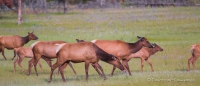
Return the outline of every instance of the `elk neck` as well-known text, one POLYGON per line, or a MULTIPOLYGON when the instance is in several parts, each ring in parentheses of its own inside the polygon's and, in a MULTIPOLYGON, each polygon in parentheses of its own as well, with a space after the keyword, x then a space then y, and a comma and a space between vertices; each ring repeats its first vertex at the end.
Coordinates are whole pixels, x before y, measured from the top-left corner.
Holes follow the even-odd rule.
POLYGON ((138 42, 132 43, 126 43, 129 45, 130 53, 135 53, 141 49, 143 47, 141 43, 140 44, 140 40, 136 41, 138 42))
POLYGON ((29 42, 30 41, 28 36, 24 37, 20 37, 22 38, 22 43, 25 44, 29 42))

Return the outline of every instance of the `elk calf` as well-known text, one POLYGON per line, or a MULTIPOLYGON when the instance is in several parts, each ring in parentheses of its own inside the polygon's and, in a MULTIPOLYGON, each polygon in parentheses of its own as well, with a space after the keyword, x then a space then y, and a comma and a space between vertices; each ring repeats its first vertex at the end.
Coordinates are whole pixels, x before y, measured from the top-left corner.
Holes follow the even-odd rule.
MULTIPOLYGON (((22 47, 18 48, 14 48, 14 51, 18 57, 15 61, 14 64, 14 74, 16 71, 16 64, 18 64, 21 68, 24 73, 25 71, 23 67, 22 67, 21 63, 25 57, 28 58, 33 58, 34 56, 31 48, 29 47, 22 47)), ((40 62, 41 61, 38 62, 41 69, 43 72, 42 66, 40 62)))
POLYGON ((188 60, 188 69, 186 70, 190 71, 190 65, 191 61, 194 68, 194 70, 196 70, 196 66, 195 63, 196 65, 196 60, 199 58, 200 54, 200 44, 193 44, 195 45, 191 45, 191 51, 192 55, 188 60))
MULTIPOLYGON (((35 36, 33 32, 31 33, 28 32, 28 36, 24 37, 21 37, 17 35, 13 36, 0 36, 0 52, 2 52, 2 54, 5 60, 7 60, 4 54, 4 48, 7 48, 8 50, 12 50, 12 49, 24 46, 24 44, 28 43, 30 40, 37 40, 38 38, 39 37, 35 36)), ((14 55, 13 60, 16 55, 15 52, 14 55)))
POLYGON ((125 70, 124 69, 122 65, 118 59, 112 55, 107 53, 94 44, 90 42, 79 42, 81 43, 76 43, 70 44, 66 43, 59 45, 60 46, 56 49, 57 55, 57 60, 55 64, 51 67, 51 71, 49 83, 50 82, 52 81, 52 76, 53 72, 57 67, 61 66, 61 70, 60 71, 62 78, 63 82, 65 82, 65 79, 63 73, 63 69, 62 69, 64 65, 63 64, 71 62, 76 63, 85 62, 85 68, 86 76, 86 80, 88 80, 88 72, 89 64, 93 64, 95 67, 100 69, 104 77, 105 80, 106 78, 106 77, 101 66, 98 63, 99 60, 101 60, 107 63, 111 64, 115 66, 121 70, 125 70))
POLYGON ((140 58, 141 60, 141 73, 143 71, 144 61, 147 61, 151 67, 152 72, 154 72, 154 69, 150 60, 149 59, 150 56, 155 54, 155 53, 159 51, 163 51, 163 49, 158 45, 154 43, 153 45, 152 43, 153 48, 144 47, 137 52, 132 55, 133 58, 140 58))

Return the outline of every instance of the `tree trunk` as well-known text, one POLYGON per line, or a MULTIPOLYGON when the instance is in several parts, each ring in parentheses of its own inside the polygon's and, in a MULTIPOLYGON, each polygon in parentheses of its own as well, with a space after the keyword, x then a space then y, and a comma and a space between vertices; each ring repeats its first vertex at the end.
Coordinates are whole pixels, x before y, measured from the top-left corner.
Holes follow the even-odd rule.
POLYGON ((22 0, 19 0, 18 3, 18 25, 22 23, 22 0))
POLYGON ((67 2, 68 1, 64 0, 63 5, 64 3, 64 14, 67 14, 67 2))

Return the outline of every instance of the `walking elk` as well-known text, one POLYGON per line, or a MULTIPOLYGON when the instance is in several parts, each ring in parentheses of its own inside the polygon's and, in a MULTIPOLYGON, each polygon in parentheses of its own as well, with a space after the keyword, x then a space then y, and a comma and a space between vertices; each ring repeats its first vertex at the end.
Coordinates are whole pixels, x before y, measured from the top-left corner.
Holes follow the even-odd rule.
POLYGON ((48 81, 51 82, 52 80, 52 76, 53 72, 57 67, 61 66, 60 71, 62 78, 63 82, 66 82, 63 73, 63 67, 64 69, 66 65, 63 65, 70 62, 76 63, 85 62, 85 68, 86 76, 86 80, 88 80, 88 72, 89 64, 91 64, 95 65, 95 67, 100 69, 104 78, 105 81, 106 77, 101 66, 98 63, 99 60, 101 60, 107 63, 111 64, 115 66, 121 70, 125 70, 124 69, 122 65, 119 60, 114 56, 110 54, 107 53, 94 44, 95 43, 89 42, 79 42, 81 43, 76 43, 70 44, 66 43, 59 45, 60 46, 56 49, 57 55, 57 60, 56 62, 51 68, 50 80, 48 81))
MULTIPOLYGON (((122 64, 124 67, 128 72, 131 77, 131 75, 130 70, 128 64, 128 62, 134 53, 138 52, 142 47, 153 47, 145 37, 141 37, 137 36, 137 38, 140 39, 136 42, 134 43, 129 43, 119 40, 96 40, 90 41, 94 43, 100 48, 106 52, 115 56, 119 59, 122 60, 122 64)), ((116 67, 114 65, 113 69, 114 71, 116 67)), ((113 70, 112 73, 110 74, 113 74, 113 70)))
MULTIPOLYGON (((52 59, 58 58, 56 56, 56 49, 58 46, 59 45, 63 43, 67 43, 63 41, 52 41, 48 42, 38 41, 31 45, 34 56, 34 58, 32 58, 29 62, 29 66, 27 75, 30 75, 31 70, 32 66, 33 62, 34 63, 34 67, 36 74, 37 75, 38 75, 36 67, 37 64, 41 57, 42 58, 43 58, 51 68, 52 65, 51 60, 52 59)), ((69 64, 70 66, 74 72, 76 75, 76 73, 71 64, 70 62, 69 64)))
MULTIPOLYGON (((2 52, 2 54, 5 60, 7 60, 4 54, 4 48, 5 48, 9 50, 14 50, 12 49, 20 47, 25 46, 23 45, 27 43, 31 40, 37 40, 38 38, 33 32, 31 33, 28 32, 28 35, 25 37, 21 37, 17 35, 11 36, 0 36, 0 52, 2 52)), ((14 55, 13 60, 16 55, 15 52, 14 55)))

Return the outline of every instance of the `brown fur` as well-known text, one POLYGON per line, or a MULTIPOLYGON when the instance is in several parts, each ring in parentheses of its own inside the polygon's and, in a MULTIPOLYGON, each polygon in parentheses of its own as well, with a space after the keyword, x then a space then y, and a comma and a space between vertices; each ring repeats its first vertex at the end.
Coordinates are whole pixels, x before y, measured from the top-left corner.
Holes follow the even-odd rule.
POLYGON ((191 45, 191 51, 192 55, 188 60, 188 69, 186 70, 190 71, 190 65, 191 61, 194 68, 194 70, 196 70, 196 66, 195 63, 196 65, 196 60, 199 58, 200 54, 200 44, 193 44, 195 45, 191 45))
MULTIPOLYGON (((115 56, 119 59, 122 60, 122 63, 124 67, 128 72, 131 77, 130 69, 129 71, 128 61, 131 60, 128 58, 131 58, 131 54, 135 53, 140 50, 143 46, 148 47, 152 47, 152 46, 145 37, 139 37, 138 35, 138 39, 139 39, 137 42, 133 43, 129 43, 119 40, 101 40, 91 41, 94 43, 100 48, 104 50, 106 52, 115 56)), ((115 67, 113 67, 113 70, 115 70, 115 67)), ((113 73, 114 72, 110 73, 113 74, 113 73)))
MULTIPOLYGON (((24 73, 25 71, 23 67, 22 67, 21 63, 25 57, 28 58, 33 58, 34 56, 31 48, 29 47, 22 47, 18 48, 14 48, 14 52, 16 52, 16 55, 19 57, 15 60, 14 65, 14 74, 16 71, 16 64, 18 64, 21 68, 24 73)), ((41 61, 38 62, 41 69, 43 72, 42 66, 40 62, 41 61)))
POLYGON ((160 46, 156 44, 151 44, 155 47, 152 48, 144 47, 137 52, 133 54, 129 57, 132 57, 127 60, 130 60, 132 58, 140 58, 141 60, 141 73, 143 71, 144 61, 147 61, 151 67, 153 73, 154 69, 150 60, 149 59, 150 56, 155 54, 155 53, 159 51, 163 51, 163 50, 160 46))
MULTIPOLYGON (((99 60, 101 60, 108 63, 113 65, 122 70, 124 70, 123 66, 122 65, 119 60, 114 57, 114 56, 107 53, 94 44, 90 42, 82 42, 78 43, 68 44, 67 43, 60 45, 59 46, 56 51, 57 51, 57 62, 52 66, 51 75, 50 73, 50 78, 49 82, 53 81, 52 80, 52 76, 54 69, 62 65, 63 68, 63 64, 71 62, 76 63, 85 62, 86 80, 88 79, 88 70, 89 64, 93 64, 96 67, 100 69, 104 77, 105 80, 106 78, 106 77, 104 73, 102 68, 101 67, 98 63, 99 60)), ((63 74, 63 70, 60 70, 61 75, 64 82, 65 82, 65 79, 63 74)))
MULTIPOLYGON (((36 75, 38 75, 36 67, 36 65, 40 59, 41 58, 42 58, 47 62, 50 67, 52 66, 51 59, 57 58, 56 55, 56 48, 57 48, 59 44, 65 43, 67 42, 61 41, 56 41, 44 42, 38 41, 40 42, 34 43, 36 45, 32 45, 32 50, 34 55, 34 59, 33 57, 29 62, 28 74, 26 75, 30 75, 31 70, 32 66, 32 64, 34 64, 34 68, 35 68, 36 75)), ((70 65, 70 66, 74 72, 76 75, 76 73, 71 64, 70 65)))
MULTIPOLYGON (((18 48, 24 46, 24 44, 28 43, 30 40, 36 40, 39 38, 33 34, 33 31, 32 33, 28 33, 28 36, 24 37, 21 37, 17 35, 13 36, 0 36, 0 52, 2 52, 2 54, 5 60, 6 60, 6 58, 4 54, 4 48, 8 49, 9 50, 13 50, 11 49, 18 48)), ((12 58, 14 58, 16 54, 14 52, 14 57, 12 58)))

